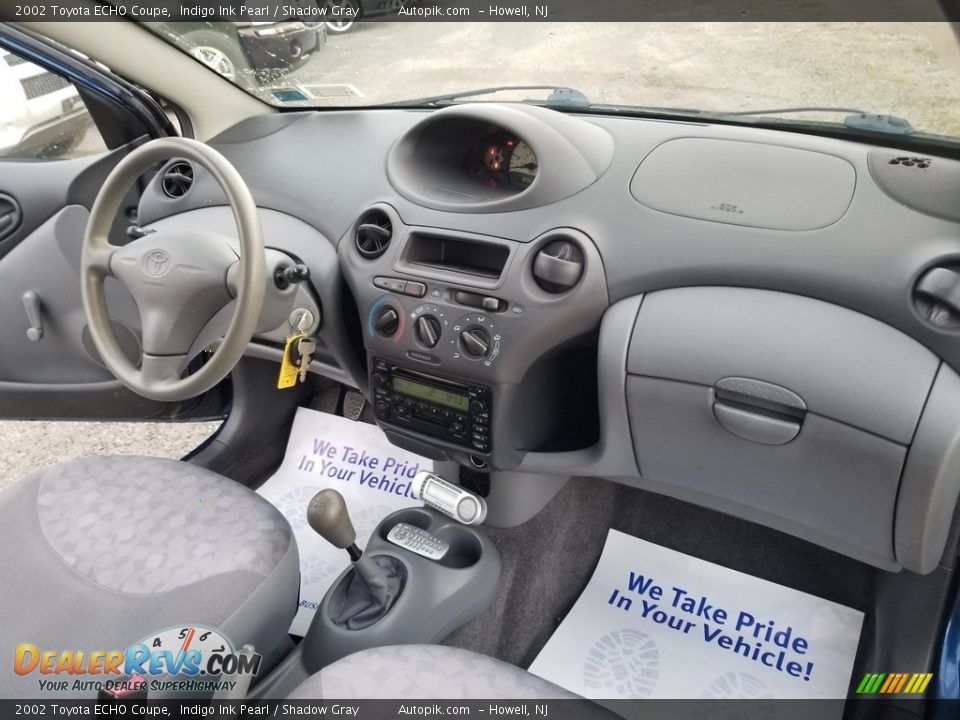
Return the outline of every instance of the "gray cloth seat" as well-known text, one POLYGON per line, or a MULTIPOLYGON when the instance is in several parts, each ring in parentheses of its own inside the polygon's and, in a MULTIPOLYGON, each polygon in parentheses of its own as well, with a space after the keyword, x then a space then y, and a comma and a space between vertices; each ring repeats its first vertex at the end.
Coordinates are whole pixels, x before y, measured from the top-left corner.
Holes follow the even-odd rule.
POLYGON ((571 700, 579 697, 522 669, 489 657, 458 648, 438 645, 399 645, 369 649, 352 654, 330 665, 306 679, 289 695, 287 699, 406 699, 429 700, 458 699, 506 700, 515 699, 540 700, 571 700))
MULTIPOLYGON (((274 507, 246 487, 207 470, 183 462, 147 457, 93 457, 68 462, 31 474, 0 494, 0 576, 5 584, 0 594, 0 657, 13 659, 16 644, 32 643, 42 650, 122 650, 164 629, 198 625, 217 629, 238 648, 250 642, 263 657, 261 673, 289 648, 287 630, 298 606, 299 557, 290 525, 274 507)), ((52 697, 38 688, 39 671, 18 677, 9 664, 0 672, 0 697, 52 697)), ((74 679, 68 676, 48 676, 44 679, 74 679)))

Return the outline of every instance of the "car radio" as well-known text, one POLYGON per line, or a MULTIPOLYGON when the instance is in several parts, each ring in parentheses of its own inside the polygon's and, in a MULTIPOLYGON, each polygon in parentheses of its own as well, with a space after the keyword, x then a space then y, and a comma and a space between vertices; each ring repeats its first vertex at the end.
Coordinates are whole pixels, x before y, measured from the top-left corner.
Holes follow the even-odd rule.
POLYGON ((375 415, 380 420, 462 446, 474 452, 486 454, 490 452, 491 391, 487 386, 467 385, 400 367, 381 359, 375 359, 371 376, 375 415))

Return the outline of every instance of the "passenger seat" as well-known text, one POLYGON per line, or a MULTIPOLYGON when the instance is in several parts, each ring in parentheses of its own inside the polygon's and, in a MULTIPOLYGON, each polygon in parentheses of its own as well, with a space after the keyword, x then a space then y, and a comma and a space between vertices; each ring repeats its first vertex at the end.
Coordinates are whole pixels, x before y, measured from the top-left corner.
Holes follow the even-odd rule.
POLYGON ((289 699, 404 699, 563 700, 583 699, 522 669, 489 657, 457 648, 437 645, 399 645, 364 650, 335 662, 308 678, 289 695, 289 699))

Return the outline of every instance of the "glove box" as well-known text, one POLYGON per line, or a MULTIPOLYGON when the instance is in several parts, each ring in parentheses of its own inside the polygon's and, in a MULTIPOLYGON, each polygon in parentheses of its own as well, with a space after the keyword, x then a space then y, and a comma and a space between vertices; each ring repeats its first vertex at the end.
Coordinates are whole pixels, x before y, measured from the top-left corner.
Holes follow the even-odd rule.
POLYGON ((643 297, 627 354, 626 403, 636 457, 642 477, 677 494, 777 528, 883 568, 931 571, 942 554, 960 483, 960 379, 933 354, 902 333, 865 315, 809 298, 763 290, 705 287, 659 291, 643 297))

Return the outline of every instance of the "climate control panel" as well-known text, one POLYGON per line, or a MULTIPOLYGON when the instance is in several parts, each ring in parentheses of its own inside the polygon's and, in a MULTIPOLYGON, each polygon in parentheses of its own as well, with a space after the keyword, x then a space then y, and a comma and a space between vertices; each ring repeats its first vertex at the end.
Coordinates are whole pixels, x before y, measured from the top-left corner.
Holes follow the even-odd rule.
POLYGON ((420 303, 411 310, 406 309, 400 298, 392 295, 384 295, 377 299, 370 308, 367 320, 368 333, 371 338, 389 340, 409 348, 406 353, 409 359, 435 365, 454 363, 477 363, 487 367, 492 366, 502 354, 503 337, 498 324, 494 319, 495 312, 471 312, 457 316, 456 309, 436 303, 420 303))

